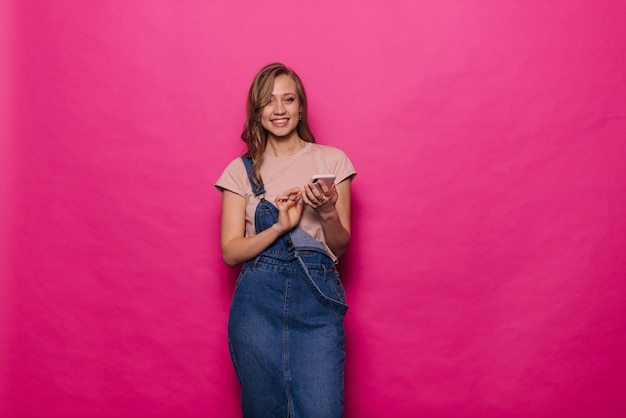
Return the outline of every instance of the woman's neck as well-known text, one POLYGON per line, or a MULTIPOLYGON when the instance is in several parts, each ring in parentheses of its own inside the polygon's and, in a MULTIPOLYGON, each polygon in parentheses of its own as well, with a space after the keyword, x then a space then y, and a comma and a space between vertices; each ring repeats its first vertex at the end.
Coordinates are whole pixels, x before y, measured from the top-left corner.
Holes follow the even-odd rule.
POLYGON ((265 154, 279 158, 284 158, 292 156, 301 150, 306 146, 307 142, 303 140, 297 135, 294 135, 289 138, 278 138, 271 136, 268 137, 265 150, 265 154))

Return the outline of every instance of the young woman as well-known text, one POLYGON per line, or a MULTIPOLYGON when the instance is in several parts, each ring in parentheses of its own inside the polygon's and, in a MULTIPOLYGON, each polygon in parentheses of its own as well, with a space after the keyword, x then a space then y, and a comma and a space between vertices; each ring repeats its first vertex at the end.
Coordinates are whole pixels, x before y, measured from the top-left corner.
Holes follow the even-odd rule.
POLYGON ((294 71, 279 62, 264 67, 256 75, 248 93, 247 116, 242 137, 247 146, 247 154, 230 162, 215 185, 222 194, 221 247, 224 260, 230 267, 243 263, 233 296, 228 327, 232 361, 241 386, 243 417, 311 417, 318 418, 343 416, 344 331, 342 321, 347 309, 344 291, 336 267, 337 259, 347 250, 350 239, 350 184, 356 173, 348 157, 338 148, 316 144, 307 121, 307 99, 301 80, 294 71), (322 182, 312 183, 311 177, 320 174, 333 174, 336 180, 328 186, 322 182))

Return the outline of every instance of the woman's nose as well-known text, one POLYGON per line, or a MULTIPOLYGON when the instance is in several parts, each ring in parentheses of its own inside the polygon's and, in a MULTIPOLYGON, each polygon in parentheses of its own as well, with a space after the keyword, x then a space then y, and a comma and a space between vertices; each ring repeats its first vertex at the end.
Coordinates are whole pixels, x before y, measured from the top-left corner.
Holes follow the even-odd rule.
POLYGON ((285 107, 283 103, 279 101, 278 101, 275 106, 274 109, 274 113, 278 114, 282 114, 285 113, 285 107))

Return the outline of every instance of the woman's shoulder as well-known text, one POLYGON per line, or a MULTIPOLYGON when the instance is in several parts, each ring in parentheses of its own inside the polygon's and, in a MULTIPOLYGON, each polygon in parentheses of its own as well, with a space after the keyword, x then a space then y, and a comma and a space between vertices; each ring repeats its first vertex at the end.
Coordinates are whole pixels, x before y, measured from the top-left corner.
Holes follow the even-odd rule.
POLYGON ((247 178, 247 172, 245 166, 241 157, 237 157, 229 162, 216 182, 215 185, 218 189, 227 189, 235 192, 241 194, 245 186, 247 178))
POLYGON ((239 172, 243 170, 245 173, 245 166, 243 161, 243 157, 240 156, 231 160, 226 166, 224 170, 224 172, 239 172))
POLYGON ((316 151, 326 156, 341 158, 346 157, 346 153, 341 149, 335 146, 323 144, 313 143, 312 145, 316 151))

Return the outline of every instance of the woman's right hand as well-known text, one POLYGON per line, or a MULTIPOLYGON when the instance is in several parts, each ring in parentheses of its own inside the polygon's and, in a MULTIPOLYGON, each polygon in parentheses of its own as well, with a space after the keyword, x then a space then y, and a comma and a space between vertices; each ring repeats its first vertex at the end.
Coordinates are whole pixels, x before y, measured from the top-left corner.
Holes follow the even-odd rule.
POLYGON ((300 202, 302 197, 302 191, 298 188, 292 188, 285 192, 281 195, 276 197, 275 202, 279 212, 278 221, 276 225, 282 233, 288 232, 296 226, 299 222, 302 214, 303 206, 300 202))

